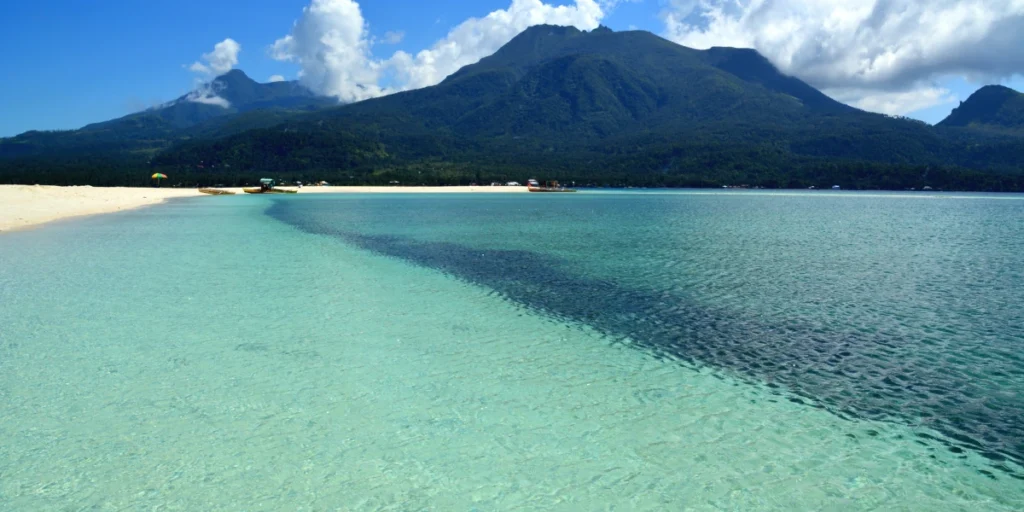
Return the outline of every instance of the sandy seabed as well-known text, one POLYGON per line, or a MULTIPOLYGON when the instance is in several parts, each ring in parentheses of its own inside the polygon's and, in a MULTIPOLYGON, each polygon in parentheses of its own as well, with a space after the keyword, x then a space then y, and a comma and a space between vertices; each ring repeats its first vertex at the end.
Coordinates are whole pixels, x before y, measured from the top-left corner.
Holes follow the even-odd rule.
MULTIPOLYGON (((79 186, 69 187, 30 185, 0 185, 0 232, 26 228, 53 221, 71 217, 114 212, 161 203, 169 199, 204 195, 196 189, 174 188, 144 188, 79 186)), ((313 193, 511 193, 528 192, 525 187, 458 186, 442 187, 398 187, 352 186, 348 187, 306 187, 299 189, 300 194, 313 193)), ((242 188, 221 189, 241 194, 242 188)))

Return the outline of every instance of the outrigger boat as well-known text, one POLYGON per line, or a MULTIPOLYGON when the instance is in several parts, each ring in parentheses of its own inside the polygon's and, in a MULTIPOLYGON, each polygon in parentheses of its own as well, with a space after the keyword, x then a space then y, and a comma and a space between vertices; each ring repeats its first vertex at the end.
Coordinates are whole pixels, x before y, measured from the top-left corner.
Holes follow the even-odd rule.
POLYGON ((265 178, 260 180, 260 188, 244 188, 243 191, 248 194, 293 194, 298 192, 296 190, 280 189, 276 188, 276 182, 272 179, 265 178))
POLYGON ((576 192, 576 190, 562 186, 556 181, 545 182, 545 183, 542 187, 536 179, 529 179, 527 183, 528 192, 576 192))

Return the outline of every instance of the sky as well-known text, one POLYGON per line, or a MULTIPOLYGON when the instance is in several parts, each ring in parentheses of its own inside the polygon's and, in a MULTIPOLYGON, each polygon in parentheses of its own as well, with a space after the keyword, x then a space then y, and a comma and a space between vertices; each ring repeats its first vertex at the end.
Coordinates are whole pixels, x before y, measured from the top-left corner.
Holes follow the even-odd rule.
MULTIPOLYGON (((72 129, 142 110, 182 96, 218 74, 237 67, 258 81, 298 80, 316 91, 349 102, 436 84, 449 74, 490 54, 528 26, 543 23, 570 25, 589 31, 602 24, 616 30, 646 30, 689 47, 731 46, 756 48, 784 72, 802 79, 836 99, 867 110, 937 122, 983 84, 999 83, 1024 91, 1024 0, 450 0, 442 3, 413 0, 113 0, 40 0, 0 3, 0 47, 5 48, 0 86, 0 137, 35 129, 72 129)), ((216 104, 221 98, 200 92, 190 98, 216 104)))

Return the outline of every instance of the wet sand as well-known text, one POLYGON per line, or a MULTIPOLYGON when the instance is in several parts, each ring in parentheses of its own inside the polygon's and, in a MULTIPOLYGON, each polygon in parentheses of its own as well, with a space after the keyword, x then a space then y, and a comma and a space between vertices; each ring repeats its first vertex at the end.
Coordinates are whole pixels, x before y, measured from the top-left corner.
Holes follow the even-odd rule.
MULTIPOLYGON (((94 187, 88 186, 65 187, 32 185, 0 185, 0 233, 27 228, 53 221, 78 216, 108 213, 157 204, 173 198, 203 196, 197 189, 167 188, 94 187)), ((389 186, 348 186, 344 187, 305 187, 298 189, 300 194, 315 193, 514 193, 527 192, 526 187, 457 186, 435 187, 389 186)), ((237 194, 243 194, 242 188, 222 188, 237 194)))

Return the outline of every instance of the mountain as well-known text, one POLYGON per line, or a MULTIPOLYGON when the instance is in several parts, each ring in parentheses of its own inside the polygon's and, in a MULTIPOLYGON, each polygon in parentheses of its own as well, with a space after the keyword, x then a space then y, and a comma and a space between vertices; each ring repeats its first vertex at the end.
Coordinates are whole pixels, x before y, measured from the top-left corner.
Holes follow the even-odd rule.
POLYGON ((333 98, 319 96, 295 81, 284 81, 261 84, 254 81, 242 71, 236 69, 218 77, 202 88, 178 99, 152 113, 179 128, 188 128, 205 122, 211 119, 230 115, 258 110, 277 109, 288 109, 309 110, 337 106, 338 102, 333 98))
POLYGON ((997 85, 990 85, 981 88, 963 102, 945 119, 937 125, 941 127, 963 127, 997 133, 1024 135, 1024 94, 1009 88, 997 85))
POLYGON ((88 125, 78 130, 62 131, 32 131, 7 139, 0 139, 0 157, 47 155, 67 153, 104 154, 120 152, 150 152, 168 147, 175 142, 197 136, 222 135, 275 124, 289 115, 339 105, 335 99, 319 96, 296 82, 257 83, 240 70, 233 70, 216 78, 195 91, 160 106, 112 120, 88 125))
POLYGON ((572 144, 639 131, 674 133, 709 124, 734 123, 768 125, 788 124, 818 115, 846 114, 871 119, 878 118, 836 102, 795 78, 784 76, 755 51, 717 47, 705 52, 685 48, 643 31, 616 33, 604 28, 584 33, 572 27, 537 26, 524 31, 495 54, 461 70, 434 87, 379 98, 323 113, 315 119, 407 129, 412 125, 435 134, 438 128, 453 135, 498 138, 518 137, 543 141, 560 140, 572 144))
POLYGON ((640 184, 691 185, 758 183, 766 186, 843 185, 895 188, 922 187, 938 173, 927 168, 960 163, 941 134, 924 123, 864 112, 835 101, 800 80, 781 73, 754 49, 718 48, 702 51, 683 47, 644 31, 615 32, 602 28, 587 33, 571 27, 535 26, 518 35, 494 54, 455 73, 436 86, 390 95, 295 118, 278 126, 211 141, 196 141, 176 147, 154 159, 157 166, 181 174, 197 162, 218 162, 258 172, 290 171, 358 182, 377 182, 392 179, 426 182, 471 182, 538 172, 563 179, 640 184))
MULTIPOLYGON (((288 179, 324 179, 339 183, 469 183, 533 177, 609 185, 708 186, 743 184, 771 187, 918 188, 922 187, 1013 191, 1024 188, 1022 162, 1024 139, 979 140, 914 121, 861 111, 836 101, 798 79, 783 74, 755 50, 730 48, 690 49, 643 31, 614 32, 604 27, 591 31, 546 25, 528 28, 492 55, 457 71, 437 85, 333 108, 278 116, 261 109, 197 121, 211 105, 178 99, 180 112, 144 113, 166 125, 181 119, 197 123, 163 139, 145 153, 150 163, 140 167, 114 151, 93 153, 93 160, 61 162, 45 157, 0 167, 0 180, 45 179, 69 183, 98 179, 144 183, 148 171, 159 170, 184 184, 249 182, 265 173, 288 179)), ((262 101, 246 95, 247 86, 230 83, 211 90, 235 109, 262 101)))

